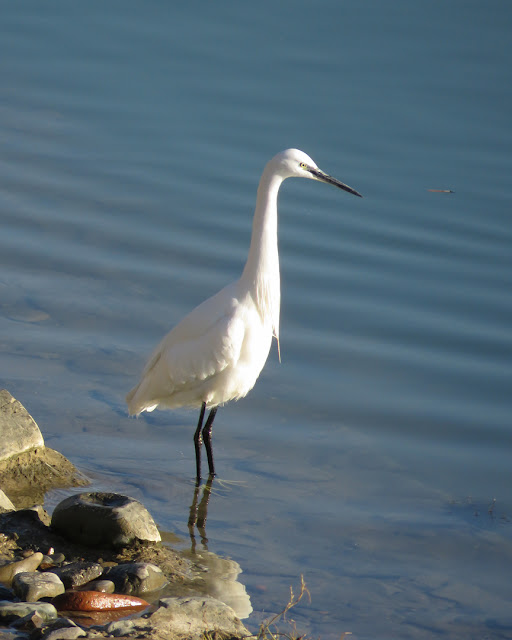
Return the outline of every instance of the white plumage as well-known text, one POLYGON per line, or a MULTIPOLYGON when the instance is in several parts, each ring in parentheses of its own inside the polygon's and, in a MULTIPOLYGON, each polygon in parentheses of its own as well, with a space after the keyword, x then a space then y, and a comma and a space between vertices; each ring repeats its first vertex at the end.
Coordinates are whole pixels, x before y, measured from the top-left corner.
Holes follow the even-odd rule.
POLYGON ((279 341, 280 282, 277 236, 277 199, 280 186, 285 179, 291 177, 303 177, 330 183, 360 197, 358 192, 321 171, 310 157, 297 149, 289 149, 278 154, 266 165, 258 188, 249 255, 241 277, 198 306, 167 334, 154 351, 145 367, 139 384, 127 394, 128 411, 132 415, 157 408, 201 407, 200 419, 195 434, 197 478, 200 478, 201 441, 204 437, 211 476, 215 474, 211 446, 211 429, 217 406, 244 397, 253 387, 267 359, 273 335, 279 341), (206 407, 212 409, 205 428, 202 424, 206 407))

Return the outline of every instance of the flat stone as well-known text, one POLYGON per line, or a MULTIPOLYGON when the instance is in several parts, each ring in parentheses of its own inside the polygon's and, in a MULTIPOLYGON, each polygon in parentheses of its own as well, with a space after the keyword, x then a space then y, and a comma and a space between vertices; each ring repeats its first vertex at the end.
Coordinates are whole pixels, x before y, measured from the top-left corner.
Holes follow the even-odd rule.
POLYGON ((16 595, 22 600, 29 602, 35 602, 45 597, 52 598, 66 591, 64 585, 58 576, 50 572, 23 572, 14 576, 13 583, 13 588, 16 595))
POLYGON ((0 601, 0 620, 2 624, 8 624, 14 621, 36 614, 45 622, 49 622, 57 618, 57 610, 51 603, 33 603, 0 601))
POLYGON ((156 542, 162 540, 153 519, 145 507, 138 500, 119 494, 109 493, 89 492, 68 497, 56 506, 52 520, 52 527, 62 535, 72 541, 89 546, 100 546, 115 547, 126 546, 137 540, 156 542))
POLYGON ((58 576, 63 583, 66 589, 72 589, 83 585, 101 576, 103 572, 103 568, 99 563, 91 562, 75 562, 56 568, 49 569, 49 572, 58 576))
POLYGON ((31 572, 36 570, 39 566, 43 558, 43 553, 37 552, 22 560, 5 564, 0 567, 0 582, 10 586, 16 574, 24 572, 31 572))
POLYGON ((117 593, 139 595, 157 590, 161 588, 167 583, 167 579, 160 568, 150 563, 126 563, 107 569, 104 573, 104 577, 114 582, 117 593))

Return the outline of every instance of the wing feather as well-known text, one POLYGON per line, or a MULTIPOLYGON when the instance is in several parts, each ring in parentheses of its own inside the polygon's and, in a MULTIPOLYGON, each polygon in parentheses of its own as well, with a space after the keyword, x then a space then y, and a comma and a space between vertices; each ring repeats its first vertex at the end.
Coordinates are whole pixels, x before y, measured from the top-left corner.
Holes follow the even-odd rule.
POLYGON ((201 403, 200 391, 203 383, 209 379, 218 375, 230 367, 234 368, 239 360, 245 337, 245 318, 243 307, 227 287, 195 309, 164 337, 149 359, 139 383, 127 396, 128 407, 131 414, 137 414, 145 410, 151 410, 159 404, 169 407, 177 407, 186 405, 195 406, 201 403))

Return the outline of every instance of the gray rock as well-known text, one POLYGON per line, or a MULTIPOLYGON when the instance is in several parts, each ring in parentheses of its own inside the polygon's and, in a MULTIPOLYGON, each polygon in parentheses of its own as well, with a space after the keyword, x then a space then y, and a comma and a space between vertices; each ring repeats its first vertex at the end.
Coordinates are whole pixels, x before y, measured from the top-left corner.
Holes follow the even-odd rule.
POLYGON ((94 580, 84 585, 84 589, 100 592, 107 593, 115 593, 115 584, 111 580, 105 579, 97 579, 99 580, 94 580))
POLYGON ((48 603, 32 603, 0 601, 0 620, 2 624, 8 624, 20 619, 36 614, 45 622, 49 622, 57 618, 57 611, 54 606, 48 603))
POLYGON ((0 567, 0 582, 11 586, 14 576, 19 573, 35 571, 41 563, 43 557, 43 553, 37 552, 22 560, 14 562, 7 563, 0 567))
POLYGON ((0 510, 7 511, 15 510, 15 507, 11 501, 4 492, 0 489, 0 510))
POLYGON ((52 527, 68 539, 88 546, 102 546, 113 547, 126 546, 137 540, 159 542, 161 538, 153 519, 145 507, 135 499, 120 494, 91 492, 71 496, 58 504, 54 511, 52 521, 52 527))
POLYGON ((183 635, 189 638, 204 638, 205 633, 212 634, 218 632, 227 636, 233 635, 239 637, 250 636, 250 633, 236 616, 232 608, 215 599, 208 597, 181 597, 177 598, 164 598, 159 601, 159 608, 153 613, 143 619, 134 619, 134 628, 146 631, 149 625, 161 638, 183 635))
POLYGON ((73 627, 72 626, 54 630, 48 633, 46 633, 41 637, 45 640, 75 640, 76 638, 85 637, 87 634, 83 629, 77 626, 73 627))
POLYGON ((109 636, 117 637, 121 636, 125 636, 129 634, 134 631, 135 626, 133 621, 128 619, 123 620, 114 621, 105 626, 105 630, 109 636))
POLYGON ((118 593, 137 596, 160 589, 168 582, 161 569, 155 565, 148 563, 127 563, 108 568, 103 574, 105 578, 114 582, 116 591, 118 593))
POLYGON ((50 557, 54 565, 60 565, 65 561, 65 557, 63 553, 58 552, 56 553, 52 553, 50 557))
POLYGON ((7 587, 3 585, 0 585, 0 601, 2 600, 6 600, 11 601, 16 599, 16 597, 13 591, 7 587))
POLYGON ((58 576, 50 572, 24 572, 16 574, 13 580, 13 588, 16 595, 22 600, 29 602, 35 602, 43 598, 47 597, 51 598, 63 593, 65 589, 64 585, 58 576))
POLYGON ((46 628, 40 639, 41 640, 73 640, 76 638, 83 637, 88 634, 71 620, 67 618, 60 618, 46 628))
POLYGON ((2 445, 0 456, 0 460, 5 459, 31 449, 44 446, 44 441, 41 433, 36 423, 20 402, 15 399, 6 389, 0 390, 0 438, 2 445))
POLYGON ((103 572, 103 568, 99 563, 91 562, 75 562, 56 568, 50 569, 48 573, 52 573, 59 577, 66 589, 72 589, 83 585, 101 576, 103 572))

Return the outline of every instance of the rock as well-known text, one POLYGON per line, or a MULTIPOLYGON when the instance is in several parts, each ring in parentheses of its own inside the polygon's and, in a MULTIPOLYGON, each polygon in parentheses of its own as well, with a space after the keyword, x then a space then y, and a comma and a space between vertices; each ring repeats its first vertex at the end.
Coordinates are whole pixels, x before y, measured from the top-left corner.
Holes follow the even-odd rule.
POLYGON ((114 621, 106 625, 105 629, 109 636, 119 637, 120 636, 127 636, 134 630, 135 626, 133 620, 123 619, 125 620, 114 621))
POLYGON ((68 539, 88 546, 102 546, 113 547, 126 546, 137 540, 156 542, 161 540, 160 535, 152 517, 142 504, 134 499, 120 494, 91 492, 72 496, 59 503, 53 512, 52 527, 68 539))
POLYGON ((7 390, 3 389, 0 393, 0 441, 2 445, 0 453, 0 486, 16 507, 26 507, 43 501, 45 493, 52 488, 71 486, 84 486, 89 483, 64 456, 46 447, 39 428, 34 420, 27 411, 7 390))
POLYGON ((58 553, 54 553, 49 556, 51 559, 54 565, 60 565, 65 561, 65 557, 63 553, 57 552, 58 553))
POLYGON ((85 584, 101 576, 103 572, 103 568, 99 563, 91 562, 76 562, 50 569, 49 573, 52 573, 58 576, 66 588, 67 589, 75 588, 85 584))
POLYGON ((13 588, 16 595, 22 600, 28 602, 35 602, 43 598, 52 598, 64 592, 66 588, 58 576, 50 572, 23 572, 14 576, 13 583, 13 588))
POLYGON ((40 447, 44 447, 44 440, 37 424, 20 402, 15 399, 6 389, 0 390, 0 437, 2 444, 0 459, 5 459, 23 452, 40 447))
POLYGON ((57 618, 57 610, 51 603, 33 603, 0 601, 0 620, 1 624, 8 624, 16 620, 37 614, 44 622, 49 622, 57 618))
POLYGON ((45 640, 74 640, 78 638, 87 636, 87 633, 81 628, 75 625, 74 627, 70 626, 54 630, 48 633, 46 633, 41 637, 45 640))
POLYGON ((104 573, 104 577, 114 582, 116 590, 119 593, 139 595, 157 590, 161 588, 167 583, 167 579, 160 568, 150 563, 135 562, 137 563, 131 563, 121 564, 108 569, 104 573))
POLYGON ((84 630, 68 618, 59 618, 46 628, 40 639, 41 640, 73 640, 77 638, 86 636, 87 634, 84 630))
POLYGON ((51 489, 73 486, 85 486, 90 482, 61 454, 45 446, 23 452, 6 459, 0 459, 0 486, 17 508, 28 507, 43 502, 45 493, 51 489))
POLYGON ((13 591, 5 586, 4 585, 0 585, 0 601, 5 600, 12 601, 16 599, 16 597, 13 591))
POLYGON ((180 597, 176 598, 164 598, 159 601, 159 608, 153 613, 141 619, 133 620, 135 629, 147 630, 148 625, 162 638, 184 635, 188 638, 204 638, 206 634, 213 636, 217 632, 223 635, 242 637, 251 635, 229 606, 211 597, 180 597))
POLYGON ((0 582, 10 586, 14 577, 18 573, 35 571, 39 566, 43 558, 43 554, 38 552, 20 561, 7 563, 0 567, 0 582))
POLYGON ((94 580, 80 587, 80 590, 85 590, 101 592, 106 593, 114 593, 115 589, 115 584, 111 580, 103 579, 97 579, 99 580, 94 580))
POLYGON ((52 604, 60 611, 97 611, 115 609, 141 609, 149 606, 149 602, 133 596, 118 594, 110 594, 101 592, 89 591, 68 591, 52 599, 52 604))
POLYGON ((0 511, 8 511, 15 510, 15 507, 11 501, 1 489, 0 492, 0 511))

